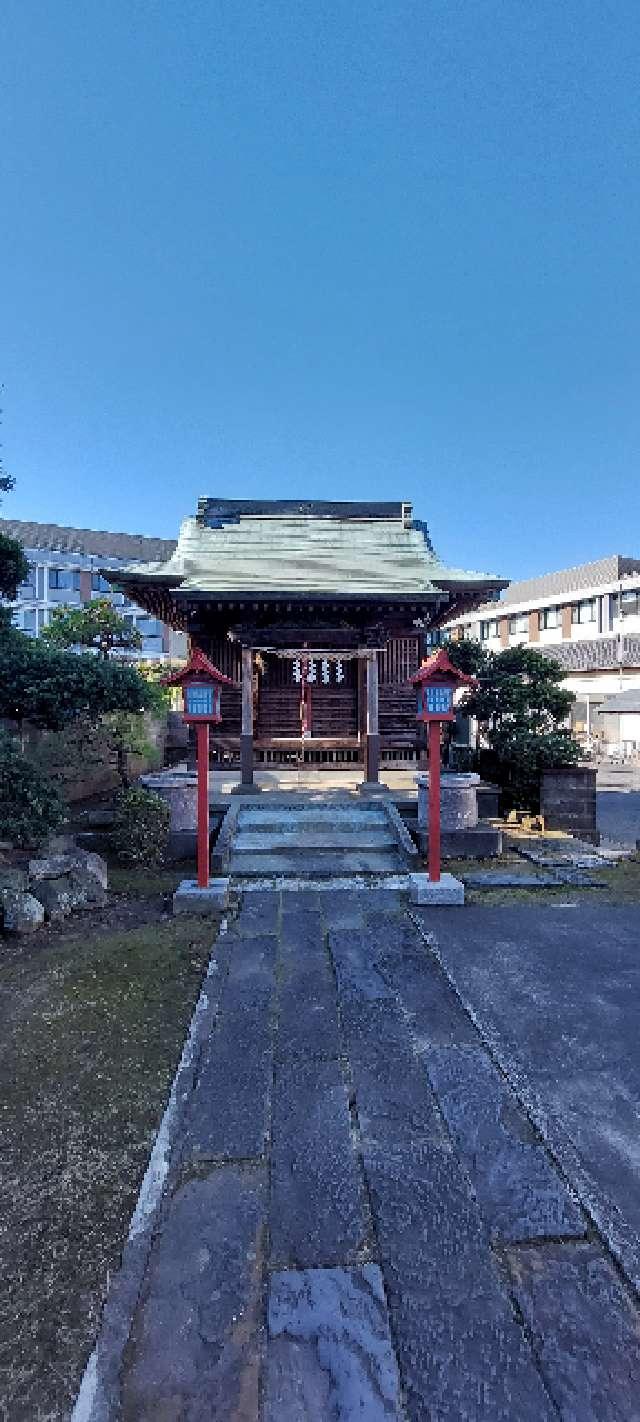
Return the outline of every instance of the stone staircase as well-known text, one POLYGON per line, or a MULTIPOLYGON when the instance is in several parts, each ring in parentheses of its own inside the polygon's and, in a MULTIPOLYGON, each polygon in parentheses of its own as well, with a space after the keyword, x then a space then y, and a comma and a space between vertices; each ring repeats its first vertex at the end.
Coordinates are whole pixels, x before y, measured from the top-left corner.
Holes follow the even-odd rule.
POLYGON ((310 803, 286 804, 270 803, 243 805, 235 810, 233 823, 228 826, 228 847, 225 871, 236 877, 289 877, 320 878, 360 875, 398 875, 416 867, 414 846, 393 805, 385 803, 360 803, 356 800, 324 803, 319 799, 310 803))

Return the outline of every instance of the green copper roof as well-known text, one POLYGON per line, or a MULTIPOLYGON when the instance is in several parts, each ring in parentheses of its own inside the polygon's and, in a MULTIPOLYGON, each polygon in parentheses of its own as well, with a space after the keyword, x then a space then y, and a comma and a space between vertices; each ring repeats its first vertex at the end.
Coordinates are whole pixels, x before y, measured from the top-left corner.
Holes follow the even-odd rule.
POLYGON ((423 527, 412 524, 409 505, 374 506, 375 514, 368 518, 362 505, 350 507, 359 511, 348 516, 313 512, 284 512, 275 504, 273 513, 235 513, 231 519, 222 518, 215 526, 206 526, 201 518, 189 518, 183 523, 175 552, 167 561, 131 567, 131 580, 169 582, 179 594, 294 595, 436 596, 441 589, 449 591, 460 586, 482 590, 504 586, 504 580, 485 574, 446 567, 436 558, 423 527))

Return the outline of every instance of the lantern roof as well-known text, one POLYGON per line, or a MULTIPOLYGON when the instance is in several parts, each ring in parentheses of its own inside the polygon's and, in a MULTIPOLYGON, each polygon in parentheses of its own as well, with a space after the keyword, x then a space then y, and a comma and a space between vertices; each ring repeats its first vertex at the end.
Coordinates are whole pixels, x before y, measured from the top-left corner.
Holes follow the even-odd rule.
POLYGON ((411 679, 412 684, 416 686, 429 683, 440 684, 476 686, 475 678, 460 671, 451 661, 446 648, 441 647, 427 659, 423 662, 417 673, 411 679))
POLYGON ((194 648, 185 667, 169 676, 163 679, 164 684, 180 686, 194 679, 202 681, 212 681, 228 685, 234 685, 233 680, 221 672, 209 659, 200 648, 194 648))

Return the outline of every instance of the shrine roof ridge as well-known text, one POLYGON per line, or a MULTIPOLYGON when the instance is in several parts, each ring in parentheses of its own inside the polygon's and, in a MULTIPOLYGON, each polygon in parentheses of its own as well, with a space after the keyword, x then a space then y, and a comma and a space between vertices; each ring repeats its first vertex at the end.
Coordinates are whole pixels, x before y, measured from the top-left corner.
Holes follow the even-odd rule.
POLYGON ((199 524, 213 528, 223 522, 234 522, 243 517, 274 517, 291 516, 347 520, 372 519, 397 520, 404 524, 410 524, 412 517, 412 504, 405 501, 340 501, 285 499, 264 500, 260 499, 233 499, 204 496, 199 499, 196 517, 199 524))

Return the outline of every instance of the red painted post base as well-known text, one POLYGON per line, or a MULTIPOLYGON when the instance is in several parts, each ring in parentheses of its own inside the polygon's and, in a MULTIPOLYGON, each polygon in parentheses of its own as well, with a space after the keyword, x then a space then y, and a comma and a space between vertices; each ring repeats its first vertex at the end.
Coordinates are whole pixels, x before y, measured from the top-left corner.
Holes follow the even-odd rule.
POLYGON ((197 723, 197 773, 198 777, 197 792, 197 879, 199 888, 206 889, 209 885, 209 722, 197 723))
POLYGON ((439 882, 441 875, 441 837, 440 814, 440 740, 441 730, 439 720, 429 721, 429 819, 428 842, 428 875, 431 882, 439 882))

